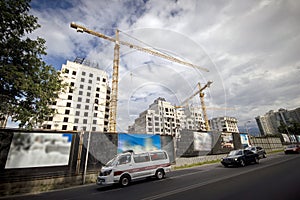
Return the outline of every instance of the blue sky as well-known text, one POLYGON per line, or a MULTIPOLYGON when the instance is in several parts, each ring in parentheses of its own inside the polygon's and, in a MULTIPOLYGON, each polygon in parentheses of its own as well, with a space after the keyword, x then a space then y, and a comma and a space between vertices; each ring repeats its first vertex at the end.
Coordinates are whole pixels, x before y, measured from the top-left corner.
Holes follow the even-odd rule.
MULTIPOLYGON (((139 0, 128 1, 112 0, 61 0, 32 0, 30 13, 38 17, 42 27, 33 33, 31 37, 40 36, 46 40, 48 54, 45 58, 46 62, 58 69, 69 60, 74 60, 76 56, 84 57, 100 64, 101 68, 111 75, 113 59, 113 43, 85 34, 81 34, 70 28, 70 22, 76 22, 96 31, 106 34, 113 37, 116 28, 121 30, 120 39, 145 47, 153 48, 206 68, 211 72, 191 68, 174 63, 121 46, 119 98, 118 111, 118 131, 125 131, 140 112, 144 111, 153 100, 160 96, 177 105, 187 97, 194 93, 198 82, 204 84, 209 80, 213 81, 211 87, 205 91, 207 107, 223 107, 236 108, 236 110, 208 110, 209 118, 218 116, 227 115, 235 117, 239 120, 239 125, 243 126, 250 119, 249 127, 255 125, 254 117, 264 114, 271 109, 276 110, 283 108, 291 109, 299 107, 300 98, 299 85, 300 59, 299 55, 300 49, 300 2, 296 0, 255 0, 251 1, 245 0, 207 0, 203 1, 191 0, 166 0, 162 1, 158 0, 143 1, 139 0), (132 38, 138 38, 142 43, 132 38)), ((196 97, 190 102, 196 106, 201 103, 196 97)))

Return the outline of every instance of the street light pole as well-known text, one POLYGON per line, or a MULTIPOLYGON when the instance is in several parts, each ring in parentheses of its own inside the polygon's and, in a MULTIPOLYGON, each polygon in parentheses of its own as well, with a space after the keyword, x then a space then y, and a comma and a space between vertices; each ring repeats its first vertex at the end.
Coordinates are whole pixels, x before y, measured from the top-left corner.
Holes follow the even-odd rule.
POLYGON ((91 136, 92 123, 93 119, 94 111, 94 105, 97 104, 98 104, 98 99, 95 99, 93 104, 92 105, 92 109, 91 118, 89 131, 88 135, 87 148, 85 159, 84 173, 83 176, 83 183, 81 184, 85 184, 86 176, 87 168, 89 153, 90 142, 91 136))

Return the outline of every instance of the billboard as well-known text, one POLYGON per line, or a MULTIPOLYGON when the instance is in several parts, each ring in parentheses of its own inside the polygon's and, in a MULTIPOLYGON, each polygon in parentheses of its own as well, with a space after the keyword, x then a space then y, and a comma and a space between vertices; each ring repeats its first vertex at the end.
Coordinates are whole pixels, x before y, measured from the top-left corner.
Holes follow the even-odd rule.
POLYGON ((119 134, 118 135, 118 153, 120 153, 127 150, 132 150, 135 152, 142 152, 161 149, 161 144, 160 135, 140 134, 131 134, 121 133, 119 134))
POLYGON ((250 146, 248 135, 249 134, 240 134, 241 143, 243 148, 245 148, 249 146, 250 146))
POLYGON ((72 134, 65 134, 43 133, 24 133, 14 133, 5 167, 6 169, 13 168, 27 168, 36 167, 55 166, 68 165, 72 139, 72 134))
POLYGON ((234 147, 233 141, 233 137, 232 133, 221 133, 221 146, 222 148, 226 148, 233 149, 234 147))
POLYGON ((286 134, 282 134, 283 141, 286 143, 290 143, 291 142, 289 136, 286 134))
POLYGON ((194 150, 197 151, 210 151, 212 148, 212 137, 211 133, 203 132, 195 132, 193 133, 194 139, 194 150))

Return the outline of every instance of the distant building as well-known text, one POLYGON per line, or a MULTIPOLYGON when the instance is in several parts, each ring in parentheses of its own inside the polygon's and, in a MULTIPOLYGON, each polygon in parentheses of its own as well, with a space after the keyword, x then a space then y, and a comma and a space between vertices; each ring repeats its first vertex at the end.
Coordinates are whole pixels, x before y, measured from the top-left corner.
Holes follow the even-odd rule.
POLYGON ((56 110, 56 114, 43 123, 43 129, 62 130, 81 130, 88 131, 88 130, 97 131, 106 132, 108 128, 109 105, 110 93, 110 89, 108 85, 108 77, 105 71, 99 69, 99 68, 88 66, 89 63, 82 60, 77 59, 73 62, 67 60, 67 64, 63 64, 61 70, 61 76, 64 82, 69 84, 69 87, 67 88, 65 93, 60 93, 58 98, 51 106, 51 108, 56 110))
POLYGON ((276 112, 273 110, 271 110, 264 115, 262 116, 258 116, 255 118, 258 126, 261 133, 261 135, 266 135, 279 134, 278 127, 282 124, 284 124, 288 126, 292 124, 294 122, 300 123, 300 108, 297 108, 293 110, 288 110, 281 108, 276 112))
POLYGON ((173 135, 173 136, 178 134, 180 130, 185 129, 197 130, 201 130, 205 129, 204 121, 200 112, 195 109, 188 112, 183 109, 177 110, 171 103, 166 101, 165 99, 160 97, 155 100, 149 107, 148 109, 141 113, 135 121, 133 125, 128 127, 128 133, 141 133, 152 134, 169 135, 173 135))
POLYGON ((212 131, 230 132, 231 133, 239 133, 239 130, 237 124, 238 120, 236 118, 232 117, 224 116, 226 117, 220 117, 214 118, 209 120, 210 127, 212 131))

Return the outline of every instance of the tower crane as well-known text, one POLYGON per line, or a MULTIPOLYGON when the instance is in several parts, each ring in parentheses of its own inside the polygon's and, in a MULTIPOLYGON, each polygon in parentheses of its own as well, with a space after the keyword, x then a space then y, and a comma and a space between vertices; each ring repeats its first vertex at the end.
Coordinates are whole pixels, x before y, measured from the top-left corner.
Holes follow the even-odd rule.
POLYGON ((207 72, 209 71, 208 69, 201 67, 185 61, 179 59, 169 55, 156 51, 123 41, 119 40, 119 30, 116 30, 116 38, 114 38, 110 37, 98 32, 96 32, 76 23, 72 22, 69 27, 76 29, 78 33, 79 32, 84 33, 84 32, 95 36, 112 42, 115 43, 114 52, 113 71, 112 82, 111 101, 110 105, 109 124, 109 132, 116 133, 116 125, 117 107, 118 87, 119 65, 119 53, 120 45, 123 45, 133 49, 147 53, 174 62, 176 62, 183 65, 203 70, 207 72))
MULTIPOLYGON (((209 86, 213 83, 212 81, 208 81, 206 85, 201 88, 201 85, 199 81, 198 86, 198 91, 196 92, 192 95, 183 101, 181 105, 183 105, 187 104, 189 100, 190 100, 198 94, 199 94, 202 110, 205 123, 206 130, 209 131, 210 129, 209 122, 208 124, 208 119, 207 115, 206 108, 204 100, 204 93, 202 91, 209 87, 211 87, 209 86)), ((177 106, 174 108, 178 107, 177 108, 182 106, 177 106)))

